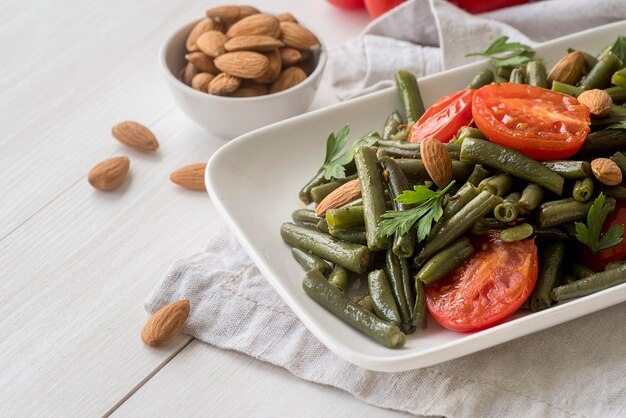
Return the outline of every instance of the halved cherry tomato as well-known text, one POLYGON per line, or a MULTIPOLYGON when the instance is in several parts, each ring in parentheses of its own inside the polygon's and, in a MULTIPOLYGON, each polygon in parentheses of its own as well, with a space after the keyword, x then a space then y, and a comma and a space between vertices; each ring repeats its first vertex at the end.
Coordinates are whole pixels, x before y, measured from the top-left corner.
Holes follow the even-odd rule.
POLYGON ((364 0, 328 0, 328 2, 340 8, 345 9, 358 9, 363 8, 365 7, 364 0))
POLYGON ((403 2, 405 0, 365 0, 365 5, 368 12, 371 18, 374 19, 394 8, 403 2))
MULTIPOLYGON (((610 263, 623 260, 626 256, 626 231, 622 236, 623 240, 620 244, 601 250, 594 255, 588 247, 580 242, 580 250, 582 259, 584 264, 596 271, 603 271, 606 265, 610 263)), ((600 232, 605 233, 612 225, 626 225, 626 201, 618 200, 614 211, 608 215, 600 232)))
POLYGON ((426 111, 412 129, 408 141, 413 143, 419 142, 428 137, 435 138, 442 142, 449 142, 461 127, 469 125, 472 120, 472 98, 475 90, 468 89, 456 92, 442 98, 437 101, 429 108, 426 111))
POLYGON ((533 86, 510 83, 494 83, 478 89, 473 98, 472 111, 474 122, 490 141, 515 149, 532 158, 542 160, 567 158, 576 153, 582 146, 589 132, 590 116, 589 109, 570 96, 533 86))
POLYGON ((430 313, 437 322, 446 328, 457 331, 475 331, 487 328, 500 322, 518 310, 530 295, 535 285, 538 273, 538 264, 537 249, 533 239, 528 239, 510 243, 506 243, 499 239, 498 234, 490 234, 478 238, 474 244, 477 251, 470 260, 446 277, 425 287, 426 304, 430 313))

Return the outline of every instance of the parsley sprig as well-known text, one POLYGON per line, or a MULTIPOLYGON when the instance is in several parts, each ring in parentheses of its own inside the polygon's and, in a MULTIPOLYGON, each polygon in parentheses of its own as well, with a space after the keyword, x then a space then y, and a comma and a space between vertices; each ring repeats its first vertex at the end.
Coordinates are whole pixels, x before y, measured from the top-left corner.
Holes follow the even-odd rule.
POLYGON ((419 242, 427 237, 431 230, 433 221, 436 222, 440 219, 443 213, 442 203, 443 197, 454 183, 453 181, 440 192, 433 191, 424 186, 414 186, 414 190, 406 190, 396 198, 397 201, 406 204, 417 204, 417 206, 407 210, 388 210, 382 216, 383 220, 379 224, 376 234, 377 238, 380 238, 393 235, 396 232, 401 235, 406 234, 415 224, 417 227, 417 237, 419 242))
POLYGON ((498 67, 503 66, 523 66, 533 59, 535 52, 530 46, 516 42, 507 42, 509 38, 506 36, 502 36, 494 41, 484 52, 479 52, 466 54, 465 57, 478 56, 489 57, 492 64, 498 67))
POLYGON ((580 222, 575 222, 576 238, 582 243, 590 247, 593 254, 596 254, 600 250, 614 246, 618 244, 623 240, 622 236, 624 232, 624 225, 612 225, 605 233, 601 235, 601 229, 609 212, 609 208, 605 203, 605 196, 601 192, 592 205, 587 214, 587 224, 580 222))
POLYGON ((345 172, 345 165, 349 163, 353 160, 355 150, 362 145, 371 145, 371 140, 364 138, 357 140, 349 149, 341 154, 348 140, 350 131, 349 125, 344 125, 337 133, 331 132, 327 140, 326 153, 323 165, 319 170, 323 170, 324 178, 328 180, 335 179, 342 179, 346 177, 345 172))

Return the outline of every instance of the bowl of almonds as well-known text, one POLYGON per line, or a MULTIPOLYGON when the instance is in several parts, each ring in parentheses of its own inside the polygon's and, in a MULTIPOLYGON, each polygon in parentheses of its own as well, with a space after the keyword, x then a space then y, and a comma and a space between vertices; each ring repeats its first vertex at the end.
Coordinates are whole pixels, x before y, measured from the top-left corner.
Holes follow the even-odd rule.
POLYGON ((175 100, 188 117, 211 133, 224 138, 232 138, 260 127, 303 113, 313 100, 326 62, 326 52, 317 36, 289 13, 271 14, 262 12, 251 6, 220 6, 207 10, 204 18, 186 25, 175 32, 163 43, 160 55, 162 69, 175 100))

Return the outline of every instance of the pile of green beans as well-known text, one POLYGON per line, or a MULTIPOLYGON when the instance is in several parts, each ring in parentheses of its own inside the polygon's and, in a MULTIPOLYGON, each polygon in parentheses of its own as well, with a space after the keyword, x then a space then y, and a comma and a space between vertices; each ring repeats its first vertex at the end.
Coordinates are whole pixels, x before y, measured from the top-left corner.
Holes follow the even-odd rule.
MULTIPOLYGON (((530 310, 537 311, 569 299, 579 297, 626 282, 626 263, 616 263, 597 273, 579 262, 571 262, 576 256, 575 222, 584 222, 595 198, 602 192, 607 196, 605 203, 612 212, 618 200, 626 200, 626 187, 602 185, 594 176, 589 163, 598 156, 611 158, 626 177, 626 130, 604 128, 626 118, 626 108, 614 109, 608 118, 593 120, 591 132, 580 151, 571 158, 551 161, 538 161, 510 148, 493 143, 476 127, 462 127, 445 146, 451 158, 452 177, 456 183, 443 198, 443 209, 425 239, 419 242, 414 226, 408 232, 385 237, 378 233, 383 216, 387 210, 406 211, 416 206, 397 201, 398 196, 417 185, 436 188, 422 159, 420 144, 407 142, 411 128, 425 112, 417 80, 408 71, 398 71, 395 77, 403 112, 393 110, 386 119, 379 134, 372 132, 366 134, 368 145, 355 149, 354 160, 345 166, 345 179, 325 179, 321 170, 301 189, 299 197, 305 205, 317 204, 348 180, 359 179, 362 195, 341 207, 331 207, 322 218, 309 208, 296 209, 292 214, 292 222, 281 225, 281 237, 292 249, 293 257, 306 273, 302 285, 308 295, 347 324, 389 348, 404 347, 407 335, 426 327, 425 287, 446 278, 472 258, 479 249, 475 236, 488 233, 506 243, 534 239, 539 252, 539 271, 536 286, 526 302, 530 310)), ((478 89, 493 82, 524 83, 574 96, 592 88, 604 88, 617 106, 626 102, 626 72, 620 59, 608 52, 597 58, 585 52, 585 67, 576 86, 548 80, 544 61, 535 60, 518 67, 484 68, 468 84, 468 89, 478 89)))

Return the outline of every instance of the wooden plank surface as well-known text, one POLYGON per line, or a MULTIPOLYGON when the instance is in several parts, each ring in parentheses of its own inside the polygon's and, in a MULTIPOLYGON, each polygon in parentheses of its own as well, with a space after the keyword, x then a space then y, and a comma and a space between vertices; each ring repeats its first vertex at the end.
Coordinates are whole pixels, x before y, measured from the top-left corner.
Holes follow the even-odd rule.
MULTIPOLYGON (((0 2, 0 49, 0 87, 4 94, 0 106, 0 155, 2 202, 0 206, 0 308, 0 410, 3 416, 53 416, 102 415, 115 408, 153 376, 191 340, 183 335, 165 349, 146 349, 137 336, 146 318, 142 302, 174 260, 200 250, 219 221, 207 195, 175 188, 167 179, 170 171, 189 163, 206 161, 223 142, 198 128, 177 109, 159 73, 157 54, 162 39, 181 24, 196 18, 218 1, 147 2, 43 0, 33 3, 10 0, 0 2), (114 154, 131 157, 131 174, 122 186, 112 193, 95 192, 86 182, 85 175, 95 163, 114 154), (161 150, 152 156, 126 149, 109 137, 112 124, 128 119, 141 121, 153 130, 161 142, 161 150)), ((368 19, 361 13, 348 18, 321 1, 258 0, 248 2, 264 9, 292 12, 314 26, 330 46, 343 42, 362 30, 368 19)), ((245 364, 251 374, 257 369, 281 382, 286 372, 231 353, 222 361, 245 364)), ((234 399, 241 387, 225 379, 219 390, 224 399, 234 399)), ((291 377, 303 391, 321 396, 327 390, 291 377)), ((312 107, 319 107, 335 101, 325 85, 312 107)), ((203 345, 196 343, 185 361, 201 361, 203 345)), ((207 372, 210 376, 223 369, 219 360, 207 372)), ((157 399, 165 395, 161 392, 141 392, 157 399)), ((204 346, 209 352, 218 350, 204 346)))

